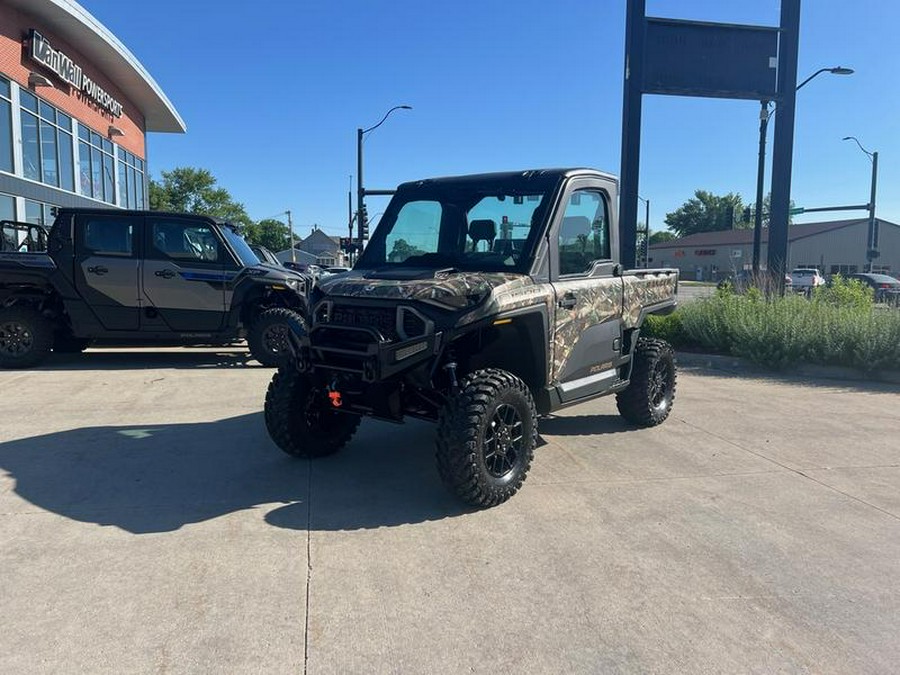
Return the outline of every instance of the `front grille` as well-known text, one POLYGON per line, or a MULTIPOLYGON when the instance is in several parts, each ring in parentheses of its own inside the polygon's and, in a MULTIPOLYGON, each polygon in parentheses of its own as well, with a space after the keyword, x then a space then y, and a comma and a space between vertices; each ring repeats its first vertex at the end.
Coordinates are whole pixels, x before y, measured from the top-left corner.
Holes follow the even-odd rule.
POLYGON ((385 308, 332 305, 328 324, 338 326, 345 326, 357 328, 371 328, 376 330, 389 340, 397 340, 398 336, 396 328, 396 311, 391 308, 385 308))

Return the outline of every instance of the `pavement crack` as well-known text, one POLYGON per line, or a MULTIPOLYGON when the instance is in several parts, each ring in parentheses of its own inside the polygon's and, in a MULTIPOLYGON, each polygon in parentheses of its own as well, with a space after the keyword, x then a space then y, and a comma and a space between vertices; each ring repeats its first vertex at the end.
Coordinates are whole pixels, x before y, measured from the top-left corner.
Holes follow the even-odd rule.
POLYGON ((310 603, 310 591, 312 566, 311 561, 311 500, 312 478, 312 461, 311 457, 308 461, 309 468, 308 473, 307 498, 307 521, 306 525, 307 533, 307 565, 306 586, 305 609, 304 650, 304 675, 308 673, 309 645, 310 603))
POLYGON ((696 430, 714 437, 740 450, 776 465, 787 471, 817 484, 882 513, 896 520, 900 520, 900 516, 878 506, 809 475, 800 470, 784 464, 764 454, 743 446, 735 441, 685 420, 681 418, 681 422, 696 430))

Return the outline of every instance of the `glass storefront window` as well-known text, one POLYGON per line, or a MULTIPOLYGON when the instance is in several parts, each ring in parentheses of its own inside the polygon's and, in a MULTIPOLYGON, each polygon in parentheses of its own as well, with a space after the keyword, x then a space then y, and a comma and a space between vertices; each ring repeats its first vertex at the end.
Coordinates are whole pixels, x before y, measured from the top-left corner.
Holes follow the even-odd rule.
POLYGON ((138 209, 145 209, 144 172, 144 162, 131 153, 119 147, 119 161, 120 170, 119 177, 120 205, 127 208, 138 209))
POLYGON ((15 220, 15 202, 13 197, 5 194, 0 194, 0 220, 15 220))
POLYGON ((83 194, 108 203, 115 203, 115 169, 114 156, 115 146, 108 140, 83 125, 79 123, 78 128, 79 146, 80 169, 80 177, 83 194))
POLYGON ((22 109, 21 114, 22 140, 22 145, 24 168, 24 177, 34 180, 40 180, 41 174, 40 167, 41 169, 38 123, 38 118, 22 109))
POLYGON ((57 187, 72 191, 74 187, 73 160, 73 141, 71 131, 71 118, 24 90, 20 90, 21 110, 21 128, 24 177, 57 187))
POLYGON ((13 172, 12 117, 11 90, 9 81, 4 78, 0 77, 0 171, 13 172))

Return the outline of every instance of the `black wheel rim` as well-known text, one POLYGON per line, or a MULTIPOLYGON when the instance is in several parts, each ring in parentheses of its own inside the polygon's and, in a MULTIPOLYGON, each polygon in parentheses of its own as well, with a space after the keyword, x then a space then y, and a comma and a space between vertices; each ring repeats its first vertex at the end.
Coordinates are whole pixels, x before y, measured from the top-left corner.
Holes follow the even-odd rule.
POLYGON ((13 356, 21 356, 31 351, 34 343, 34 337, 30 328, 26 325, 19 322, 12 321, 8 321, 0 324, 0 352, 13 356))
POLYGON ((484 433, 483 452, 485 467, 489 474, 496 478, 503 478, 509 475, 515 468, 519 460, 523 455, 524 436, 522 419, 517 409, 512 405, 503 403, 496 408, 484 433))
POLYGON ((660 360, 655 364, 649 380, 649 395, 652 408, 657 409, 661 409, 667 405, 671 390, 672 380, 672 367, 669 362, 660 360))
POLYGON ((287 348, 287 333, 288 329, 286 325, 280 323, 267 326, 263 333, 263 341, 266 348, 270 353, 278 355, 284 353, 287 348))

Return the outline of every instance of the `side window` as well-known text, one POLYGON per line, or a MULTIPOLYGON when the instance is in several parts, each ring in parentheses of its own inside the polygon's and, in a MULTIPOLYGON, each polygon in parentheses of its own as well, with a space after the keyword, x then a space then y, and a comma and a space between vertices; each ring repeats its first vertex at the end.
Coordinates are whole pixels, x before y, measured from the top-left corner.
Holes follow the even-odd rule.
POLYGON ((149 257, 157 259, 167 259, 184 263, 209 262, 218 262, 222 259, 221 246, 216 234, 210 226, 202 223, 178 220, 149 220, 149 257))
POLYGON ((609 221, 606 200, 600 191, 582 190, 574 192, 569 200, 559 231, 559 275, 583 274, 589 271, 594 261, 610 259, 609 221))
POLYGON ((134 228, 134 223, 133 219, 114 216, 88 216, 82 221, 81 252, 91 255, 129 257, 133 256, 134 228))
POLYGON ((399 263, 410 257, 437 252, 438 248, 442 210, 441 203, 434 201, 414 201, 404 204, 397 215, 396 220, 386 238, 386 262, 399 263))

